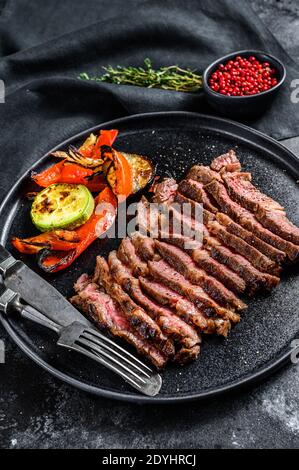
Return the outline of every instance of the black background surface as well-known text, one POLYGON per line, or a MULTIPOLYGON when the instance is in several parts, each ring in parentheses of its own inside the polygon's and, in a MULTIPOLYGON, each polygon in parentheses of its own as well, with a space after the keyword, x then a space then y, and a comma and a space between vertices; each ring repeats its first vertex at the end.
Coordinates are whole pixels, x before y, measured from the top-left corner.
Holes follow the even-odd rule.
MULTIPOLYGON (((228 52, 248 47, 266 50, 281 58, 287 64, 289 80, 297 77, 298 69, 251 10, 246 1, 137 1, 36 1, 6 0, 0 18, 0 78, 5 81, 7 95, 5 105, 0 105, 1 168, 0 199, 4 196, 14 180, 33 162, 55 144, 81 130, 104 120, 130 113, 167 109, 185 109, 202 111, 206 109, 200 94, 196 96, 127 87, 118 88, 113 85, 78 82, 75 77, 82 71, 96 73, 103 64, 141 64, 145 57, 150 57, 156 66, 178 62, 182 65, 202 69, 215 58, 228 52)), ((86 396, 59 383, 44 373, 22 356, 3 334, 7 347, 7 365, 0 365, 1 380, 0 387, 0 445, 4 447, 191 447, 203 446, 220 447, 298 446, 299 420, 297 403, 298 393, 298 373, 295 367, 283 374, 268 387, 263 386, 247 394, 220 399, 206 405, 193 404, 179 408, 148 408, 119 404, 86 396)), ((291 105, 289 99, 289 84, 268 115, 253 125, 277 138, 286 138, 299 134, 298 106, 291 105)), ((278 16, 284 7, 293 22, 296 9, 291 2, 285 1, 274 7, 271 14, 278 16)), ((288 21, 284 29, 288 32, 288 21)))

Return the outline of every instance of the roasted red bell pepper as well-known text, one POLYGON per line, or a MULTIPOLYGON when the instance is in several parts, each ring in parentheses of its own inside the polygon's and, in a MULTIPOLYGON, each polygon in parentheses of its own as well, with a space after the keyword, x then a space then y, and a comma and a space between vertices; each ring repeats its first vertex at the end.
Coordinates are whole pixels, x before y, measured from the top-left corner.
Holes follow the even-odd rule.
POLYGON ((85 147, 84 146, 80 147, 79 151, 84 157, 99 158, 100 156, 100 149, 102 146, 106 146, 111 147, 113 144, 118 134, 118 130, 113 129, 111 130, 101 130, 96 142, 94 145, 89 145, 85 147))
POLYGON ((47 187, 52 184, 57 183, 80 184, 84 185, 93 192, 100 192, 106 185, 104 176, 102 175, 93 176, 93 170, 85 168, 75 163, 70 163, 65 160, 63 160, 39 174, 33 175, 32 178, 40 187, 47 187))
POLYGON ((126 199, 133 191, 133 174, 132 169, 127 159, 119 152, 111 148, 105 151, 104 156, 104 166, 106 165, 108 169, 107 170, 106 178, 108 183, 120 202, 126 199), (111 165, 107 164, 111 159, 111 165))
POLYGON ((40 253, 39 261, 39 265, 44 271, 53 273, 64 269, 71 265, 76 258, 98 237, 108 230, 115 221, 117 208, 117 200, 110 188, 106 187, 98 196, 95 200, 96 206, 94 213, 88 221, 83 225, 75 230, 80 240, 74 249, 64 252, 58 252, 46 250, 40 253))
POLYGON ((44 249, 48 249, 60 251, 61 250, 70 250, 75 248, 80 241, 80 239, 76 231, 60 230, 56 230, 54 231, 46 232, 34 237, 30 237, 25 239, 22 239, 15 237, 12 239, 12 243, 15 248, 20 252, 26 254, 35 254, 44 249))

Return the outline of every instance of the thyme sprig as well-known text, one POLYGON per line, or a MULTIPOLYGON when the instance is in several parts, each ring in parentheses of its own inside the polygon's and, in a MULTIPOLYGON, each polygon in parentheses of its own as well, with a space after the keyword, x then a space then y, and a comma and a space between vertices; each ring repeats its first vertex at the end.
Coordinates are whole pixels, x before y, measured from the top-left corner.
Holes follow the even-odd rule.
POLYGON ((85 80, 91 80, 116 84, 134 85, 137 86, 151 88, 158 88, 168 90, 174 90, 184 92, 192 92, 197 91, 202 88, 202 76, 189 68, 184 69, 176 65, 161 67, 155 70, 152 66, 150 59, 145 59, 144 61, 145 67, 134 67, 130 66, 126 67, 120 66, 115 67, 111 66, 103 67, 105 73, 101 76, 91 77, 86 73, 81 73, 78 78, 85 80))

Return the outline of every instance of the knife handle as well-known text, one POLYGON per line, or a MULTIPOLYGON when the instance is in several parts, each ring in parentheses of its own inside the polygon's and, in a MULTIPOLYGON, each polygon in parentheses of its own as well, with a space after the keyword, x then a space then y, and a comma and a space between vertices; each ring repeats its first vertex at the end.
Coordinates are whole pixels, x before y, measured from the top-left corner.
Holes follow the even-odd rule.
POLYGON ((0 244, 0 274, 4 279, 5 277, 7 272, 9 268, 10 268, 19 262, 0 244))
POLYGON ((0 296, 0 310, 4 312, 5 314, 9 314, 13 310, 19 312, 22 318, 27 319, 45 327, 59 334, 62 328, 62 327, 50 319, 34 308, 28 305, 24 305, 20 300, 20 296, 12 290, 7 288, 2 293, 0 296))

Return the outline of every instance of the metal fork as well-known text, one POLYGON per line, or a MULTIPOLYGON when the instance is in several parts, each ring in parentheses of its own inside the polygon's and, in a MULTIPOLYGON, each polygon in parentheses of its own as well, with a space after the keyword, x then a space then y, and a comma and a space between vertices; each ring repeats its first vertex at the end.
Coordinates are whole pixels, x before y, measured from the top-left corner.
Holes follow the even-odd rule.
POLYGON ((96 330, 76 321, 65 327, 63 327, 49 319, 39 311, 32 307, 21 302, 19 295, 10 289, 5 289, 0 296, 0 311, 9 315, 11 311, 16 310, 20 314, 22 318, 27 319, 46 327, 56 332, 60 336, 56 344, 62 347, 76 351, 92 359, 111 370, 120 376, 133 387, 143 394, 150 396, 154 396, 159 393, 162 383, 161 376, 131 354, 111 340, 96 330))

